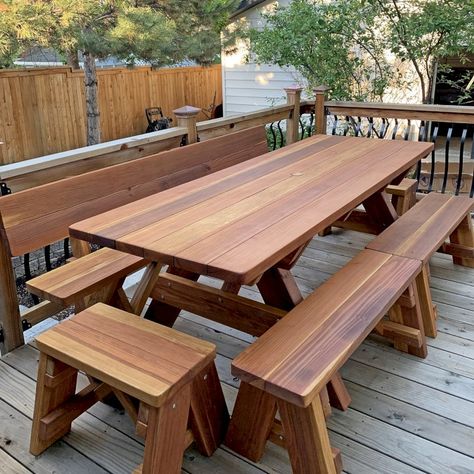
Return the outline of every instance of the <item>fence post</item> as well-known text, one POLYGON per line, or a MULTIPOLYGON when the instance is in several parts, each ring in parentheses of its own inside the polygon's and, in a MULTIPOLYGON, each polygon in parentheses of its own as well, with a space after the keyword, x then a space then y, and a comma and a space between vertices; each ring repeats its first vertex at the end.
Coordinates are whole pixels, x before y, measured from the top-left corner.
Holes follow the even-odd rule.
POLYGON ((328 87, 321 85, 314 88, 315 96, 315 134, 326 134, 327 130, 327 120, 324 103, 326 99, 326 93, 329 89, 328 87))
POLYGON ((286 144, 290 144, 298 141, 299 124, 300 116, 300 105, 302 88, 296 85, 284 89, 287 95, 287 101, 288 105, 294 105, 293 109, 290 114, 290 117, 286 121, 286 144))
POLYGON ((197 116, 202 109, 191 106, 185 106, 180 108, 173 111, 177 119, 177 126, 187 128, 187 139, 186 144, 196 143, 198 140, 196 124, 197 122, 197 116))

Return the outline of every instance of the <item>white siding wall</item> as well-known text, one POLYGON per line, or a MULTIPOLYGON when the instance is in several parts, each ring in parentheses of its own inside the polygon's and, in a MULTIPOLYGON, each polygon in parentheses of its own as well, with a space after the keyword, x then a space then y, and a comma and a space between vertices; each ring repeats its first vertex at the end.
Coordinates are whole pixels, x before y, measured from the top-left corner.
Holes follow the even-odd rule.
MULTIPOLYGON (((266 65, 260 65, 244 62, 247 51, 245 45, 241 45, 235 54, 223 56, 223 81, 224 115, 228 116, 253 111, 286 101, 286 97, 283 89, 298 82, 298 75, 291 69, 284 70, 276 66, 266 65)), ((241 14, 236 20, 243 20, 255 27, 262 26, 261 11, 271 8, 277 3, 281 5, 288 5, 291 0, 269 0, 241 14)))

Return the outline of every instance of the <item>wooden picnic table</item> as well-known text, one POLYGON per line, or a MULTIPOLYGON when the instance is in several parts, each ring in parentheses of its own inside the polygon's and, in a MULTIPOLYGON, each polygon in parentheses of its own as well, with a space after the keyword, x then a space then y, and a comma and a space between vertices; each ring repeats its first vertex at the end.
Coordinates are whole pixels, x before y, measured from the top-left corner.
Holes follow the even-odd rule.
POLYGON ((238 284, 251 284, 264 273, 307 242, 316 234, 358 205, 363 203, 372 220, 386 227, 396 219, 396 213, 383 191, 387 184, 400 181, 409 169, 432 150, 433 144, 318 135, 193 181, 74 224, 70 228, 70 236, 143 257, 149 260, 198 274, 207 275, 238 284))
MULTIPOLYGON (((261 306, 288 311, 303 299, 290 271, 307 244, 315 235, 362 203, 371 219, 383 228, 388 226, 398 217, 384 190, 389 183, 399 183, 413 166, 432 151, 433 144, 334 136, 317 135, 277 150, 74 224, 70 228, 70 236, 146 258, 150 262, 131 300, 131 310, 139 315, 159 280, 161 267, 168 265, 168 273, 195 282, 201 274, 224 280, 223 291, 210 288, 206 297, 206 286, 188 286, 177 280, 168 280, 167 286, 178 285, 178 295, 164 289, 160 295, 164 302, 156 301, 152 305, 155 320, 172 326, 182 307, 210 318, 213 312, 226 312, 218 321, 259 336, 282 315, 261 306), (256 283, 266 305, 252 306, 230 297, 229 293, 238 293, 240 285, 251 285, 256 283), (173 307, 166 304, 174 298, 173 307)), ((331 392, 336 406, 345 407, 343 385, 339 378, 334 378, 331 392)))

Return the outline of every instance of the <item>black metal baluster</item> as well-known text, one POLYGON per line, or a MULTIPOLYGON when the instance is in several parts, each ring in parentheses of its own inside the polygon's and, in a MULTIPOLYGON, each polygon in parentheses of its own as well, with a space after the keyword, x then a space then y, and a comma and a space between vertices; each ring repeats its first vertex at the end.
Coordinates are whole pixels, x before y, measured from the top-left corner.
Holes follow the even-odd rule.
POLYGON ((411 129, 411 121, 409 118, 407 121, 407 127, 404 135, 403 140, 408 141, 411 129))
POLYGON ((336 132, 338 123, 338 119, 337 115, 334 115, 333 125, 331 131, 331 135, 336 135, 336 132))
POLYGON ((464 128, 462 132, 460 144, 459 161, 459 167, 456 185, 455 194, 455 195, 459 195, 462 182, 463 169, 464 161, 464 150, 465 142, 467 135, 467 128, 468 127, 464 128))
POLYGON ((355 136, 358 137, 361 133, 362 135, 361 124, 361 117, 357 117, 357 122, 355 122, 356 126, 356 131, 355 136))
POLYGON ((368 127, 367 138, 371 138, 372 136, 373 129, 374 125, 374 121, 373 117, 368 117, 368 123, 369 123, 368 127))
POLYGON ((314 112, 310 114, 310 119, 308 129, 308 136, 311 137, 313 133, 313 125, 315 117, 315 113, 314 112))
POLYGON ((453 124, 450 124, 452 125, 448 128, 447 137, 446 135, 445 154, 445 163, 443 179, 442 187, 441 192, 445 194, 447 184, 449 168, 449 152, 450 146, 453 130, 453 124))
POLYGON ((347 136, 347 134, 349 130, 349 123, 350 119, 349 116, 346 116, 345 121, 344 129, 343 134, 343 136, 347 136))
POLYGON ((299 126, 301 131, 300 134, 300 140, 302 140, 306 137, 304 137, 305 133, 305 124, 303 120, 302 121, 302 116, 300 116, 299 121, 299 126))
POLYGON ((392 140, 396 139, 396 137, 398 130, 399 124, 398 119, 395 118, 395 123, 391 138, 392 140))
POLYGON ((52 269, 51 260, 51 249, 50 245, 48 245, 44 247, 44 252, 45 260, 46 270, 49 271, 52 269))
POLYGON ((64 256, 65 260, 68 260, 70 258, 69 243, 69 238, 65 238, 63 242, 64 250, 64 256))
POLYGON ((285 140, 282 128, 281 127, 281 121, 280 119, 277 123, 277 127, 280 137, 280 147, 286 146, 285 145, 285 140))
POLYGON ((383 139, 388 128, 388 120, 384 118, 381 118, 382 121, 380 129, 378 133, 378 137, 383 139))
POLYGON ((429 184, 428 188, 428 192, 431 192, 433 187, 435 172, 435 167, 436 159, 435 161, 436 146, 436 142, 438 134, 439 128, 439 124, 437 124, 434 128, 432 137, 431 141, 433 142, 434 148, 431 154, 431 166, 429 184))
POLYGON ((272 141, 271 146, 272 150, 275 150, 276 148, 276 135, 273 126, 274 122, 273 121, 270 125, 270 129, 272 137, 272 141))

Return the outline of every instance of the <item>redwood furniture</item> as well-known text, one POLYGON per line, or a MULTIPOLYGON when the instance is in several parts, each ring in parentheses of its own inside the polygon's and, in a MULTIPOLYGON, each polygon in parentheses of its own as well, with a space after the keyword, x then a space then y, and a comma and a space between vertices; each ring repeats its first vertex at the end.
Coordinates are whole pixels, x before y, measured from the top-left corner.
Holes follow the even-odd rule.
MULTIPOLYGON (((432 145, 424 143, 389 142, 343 137, 315 136, 271 153, 263 155, 218 172, 72 225, 70 229, 70 236, 145 258, 151 262, 132 300, 133 311, 138 312, 155 287, 160 287, 160 300, 151 305, 146 316, 171 326, 182 308, 179 295, 200 290, 193 283, 201 274, 216 277, 225 282, 219 306, 215 304, 216 294, 202 292, 203 309, 214 302, 216 318, 235 328, 249 331, 249 319, 256 320, 255 311, 243 319, 229 309, 228 292, 237 293, 240 285, 256 283, 269 309, 265 314, 267 321, 260 321, 259 335, 279 317, 274 308, 288 310, 303 300, 289 270, 294 264, 310 239, 329 224, 362 203, 373 220, 383 227, 390 225, 398 216, 383 190, 391 182, 400 182, 409 168, 431 151, 432 145), (168 276, 158 276, 163 265, 169 265, 168 276), (179 282, 180 291, 177 298, 175 288, 179 282), (167 280, 173 275, 173 285, 167 280)), ((329 386, 335 406, 347 407, 348 398, 339 379, 335 376, 329 386)))
MULTIPOLYGON (((337 450, 331 450, 325 420, 330 411, 324 407, 326 384, 374 328, 422 269, 419 261, 370 250, 364 250, 238 356, 232 362, 232 374, 242 380, 226 440, 226 444, 239 453, 257 462, 262 457, 267 438, 287 447, 294 474, 334 474, 342 470, 337 450), (277 407, 281 418, 281 423, 275 419, 277 407)), ((398 329, 397 333, 405 332, 404 339, 424 357, 426 352, 421 315, 417 311, 416 318, 406 329, 387 326, 387 330, 398 329)))
POLYGON ((94 404, 114 392, 136 423, 138 433, 146 438, 144 462, 135 472, 146 474, 172 474, 180 472, 184 450, 194 441, 203 454, 210 456, 222 441, 228 421, 228 413, 214 363, 215 346, 209 343, 142 319, 115 308, 99 303, 40 335, 37 339, 40 358, 30 451, 36 456, 71 430, 72 421, 94 404), (77 370, 85 371, 92 383, 76 394, 77 370), (140 402, 138 409, 132 396, 140 402))
MULTIPOLYGON (((368 244, 367 248, 393 255, 414 259, 421 261, 423 266, 422 271, 417 277, 416 281, 423 317, 425 334, 430 337, 436 337, 437 332, 436 323, 436 311, 433 306, 429 281, 429 260, 437 250, 453 255, 454 263, 474 268, 474 230, 470 213, 474 206, 474 199, 464 196, 455 196, 443 194, 431 193, 368 244), (449 237, 449 242, 444 241, 449 237)), ((391 312, 390 317, 396 322, 399 318, 396 306, 391 312)), ((396 343, 396 347, 403 349, 402 343, 396 343)))
MULTIPOLYGON (((11 258, 36 250, 68 236, 68 226, 72 223, 211 173, 262 154, 268 150, 264 127, 260 126, 203 142, 167 151, 113 166, 64 179, 1 197, 0 202, 0 315, 0 337, 1 352, 6 353, 23 344, 23 329, 21 324, 11 258)), ((121 288, 124 276, 147 264, 141 258, 107 249, 103 249, 88 256, 86 261, 76 261, 39 277, 38 284, 44 290, 38 290, 39 296, 46 299, 22 315, 25 328, 56 313, 70 304, 76 305, 79 310, 92 302, 89 296, 100 288, 103 294, 93 298, 103 301, 114 300, 115 304, 126 301, 121 288)), ((89 244, 71 239, 71 245, 75 258, 90 254, 89 244)))

